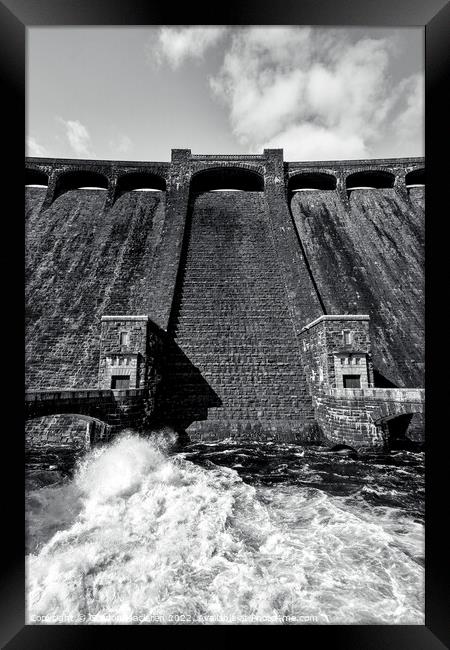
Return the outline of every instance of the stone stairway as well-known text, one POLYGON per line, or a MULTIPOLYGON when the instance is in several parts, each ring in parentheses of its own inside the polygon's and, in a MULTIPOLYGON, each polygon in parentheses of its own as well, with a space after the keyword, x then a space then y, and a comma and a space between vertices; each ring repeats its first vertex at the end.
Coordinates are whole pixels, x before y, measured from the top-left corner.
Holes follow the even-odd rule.
POLYGON ((201 410, 204 420, 193 422, 188 433, 214 437, 265 432, 270 435, 299 432, 312 420, 312 409, 288 306, 281 265, 274 246, 264 194, 260 192, 209 192, 198 195, 193 202, 184 267, 170 329, 178 347, 169 353, 167 382, 176 394, 176 409, 188 420, 198 418, 201 410), (207 386, 199 387, 199 378, 193 370, 193 366, 197 368, 207 386))

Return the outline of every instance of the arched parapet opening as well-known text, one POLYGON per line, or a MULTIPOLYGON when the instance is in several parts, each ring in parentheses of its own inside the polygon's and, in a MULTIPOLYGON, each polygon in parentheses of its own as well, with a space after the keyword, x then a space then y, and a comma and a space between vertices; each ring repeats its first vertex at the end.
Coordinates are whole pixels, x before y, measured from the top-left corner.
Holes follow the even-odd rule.
POLYGON ((425 168, 420 168, 411 171, 405 175, 405 182, 407 189, 414 187, 418 187, 425 188, 425 168))
POLYGON ((319 190, 336 190, 337 184, 337 179, 334 175, 324 172, 298 172, 291 175, 288 182, 288 190, 291 194, 298 191, 319 190))
POLYGON ((263 165, 236 159, 236 157, 216 156, 212 156, 210 162, 197 162, 192 165, 192 175, 213 170, 222 169, 234 169, 252 172, 264 178, 265 168, 263 165))
POLYGON ((47 188, 49 183, 49 179, 48 174, 43 171, 37 169, 29 168, 25 168, 25 187, 36 187, 47 188))
POLYGON ((362 171, 358 171, 347 175, 345 181, 347 196, 350 196, 354 190, 367 189, 390 189, 394 187, 395 181, 395 175, 391 172, 383 170, 366 170, 362 171))
POLYGON ((166 191, 166 181, 164 177, 156 173, 145 170, 135 170, 121 173, 113 179, 109 189, 106 204, 107 209, 111 208, 115 201, 128 193, 133 192, 140 195, 142 193, 150 193, 151 196, 159 195, 166 191))
POLYGON ((160 192, 166 190, 166 182, 164 178, 154 173, 145 171, 137 171, 133 172, 128 172, 117 177, 116 192, 117 196, 130 191, 151 191, 160 192))
POLYGON ((40 211, 49 193, 49 175, 44 171, 36 168, 26 167, 25 170, 25 194, 26 206, 25 215, 26 219, 36 211, 40 211))
POLYGON ((425 170, 422 166, 409 171, 404 178, 404 190, 412 206, 422 214, 425 210, 425 170))
POLYGON ((109 180, 107 176, 100 172, 89 170, 72 170, 59 173, 54 182, 53 200, 65 193, 72 190, 82 189, 103 191, 108 190, 109 184, 109 180))
POLYGON ((231 190, 256 192, 259 191, 264 191, 264 176, 260 173, 243 167, 234 166, 230 167, 220 167, 203 169, 194 173, 191 178, 190 191, 195 194, 213 191, 227 191, 231 190))

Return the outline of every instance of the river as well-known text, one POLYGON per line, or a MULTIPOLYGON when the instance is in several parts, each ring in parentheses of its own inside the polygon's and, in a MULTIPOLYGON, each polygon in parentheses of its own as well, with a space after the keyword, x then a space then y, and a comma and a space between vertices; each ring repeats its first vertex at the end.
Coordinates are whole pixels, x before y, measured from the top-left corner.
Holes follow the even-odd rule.
POLYGON ((60 455, 30 458, 27 468, 26 514, 27 530, 26 587, 27 623, 68 623, 205 624, 218 623, 305 624, 424 624, 424 452, 398 451, 383 455, 348 456, 331 453, 323 448, 271 442, 240 442, 226 441, 179 445, 174 435, 145 438, 126 431, 114 441, 78 457, 60 455))

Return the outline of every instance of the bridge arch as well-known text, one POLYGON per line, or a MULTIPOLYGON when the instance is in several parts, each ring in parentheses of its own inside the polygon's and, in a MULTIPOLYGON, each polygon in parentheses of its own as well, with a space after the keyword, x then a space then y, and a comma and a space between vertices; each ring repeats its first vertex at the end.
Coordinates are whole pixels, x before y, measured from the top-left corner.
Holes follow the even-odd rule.
POLYGON ((405 183, 407 187, 418 185, 425 186, 425 168, 420 168, 412 171, 405 175, 405 183))
POLYGON ((38 417, 57 415, 65 415, 88 418, 99 421, 108 428, 108 435, 129 427, 137 428, 141 427, 147 415, 146 407, 147 401, 147 394, 146 389, 126 389, 120 390, 91 388, 87 389, 39 390, 27 390, 25 394, 25 421, 38 417))
POLYGON ((92 447, 98 442, 108 440, 111 428, 103 419, 83 413, 79 413, 74 410, 58 412, 57 408, 55 412, 44 414, 37 414, 26 418, 25 426, 26 448, 31 449, 36 448, 42 445, 57 447, 81 448, 88 449, 92 447))
POLYGON ((55 198, 59 197, 65 192, 76 189, 94 189, 107 190, 109 186, 109 178, 100 172, 89 170, 72 170, 60 174, 57 179, 55 189, 55 198))
POLYGON ((397 446, 404 447, 405 445, 416 447, 424 442, 424 403, 397 404, 387 403, 381 405, 376 411, 372 413, 372 418, 377 428, 383 432, 383 436, 390 448, 397 446))
POLYGON ((337 180, 334 175, 324 172, 300 172, 292 175, 289 179, 288 186, 288 191, 293 192, 299 190, 335 190, 337 185, 337 180))
POLYGON ((424 402, 415 402, 403 404, 401 403, 386 402, 379 405, 376 410, 372 413, 371 417, 375 424, 381 424, 400 415, 404 415, 418 413, 424 414, 424 402))
POLYGON ((129 172, 119 176, 117 182, 117 191, 118 195, 131 191, 149 190, 152 191, 166 191, 166 182, 164 178, 154 173, 146 171, 137 171, 135 172, 129 172))
POLYGON ((36 169, 26 168, 25 171, 25 186, 34 186, 47 187, 49 180, 48 176, 45 172, 36 169))
POLYGON ((349 174, 346 178, 346 187, 347 191, 362 188, 378 189, 393 188, 395 180, 395 175, 391 172, 383 170, 367 170, 365 171, 361 171, 349 174))
MULTIPOLYGON (((80 418, 97 419, 106 423, 109 410, 110 403, 114 405, 114 398, 105 397, 103 400, 89 397, 89 391, 81 390, 73 396, 64 397, 65 393, 46 391, 38 392, 35 398, 26 399, 25 416, 26 421, 39 417, 44 417, 58 415, 66 415, 75 416, 80 418), (102 418, 102 414, 105 414, 105 419, 102 418)), ((97 393, 100 391, 93 391, 93 394, 97 393)), ((113 391, 102 391, 106 393, 113 391)), ((65 391, 68 393, 73 391, 65 391)))
POLYGON ((220 190, 264 191, 264 179, 263 175, 256 171, 235 166, 228 167, 220 167, 210 168, 198 171, 193 174, 190 187, 191 192, 196 193, 220 190))

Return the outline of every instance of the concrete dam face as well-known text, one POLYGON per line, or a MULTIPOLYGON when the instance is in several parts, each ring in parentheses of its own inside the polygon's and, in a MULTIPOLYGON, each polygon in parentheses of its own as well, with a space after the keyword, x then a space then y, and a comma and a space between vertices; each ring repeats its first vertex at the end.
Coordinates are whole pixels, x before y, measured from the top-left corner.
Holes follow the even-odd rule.
MULTIPOLYGON (((265 150, 261 156, 194 156, 187 150, 172 150, 172 163, 151 163, 26 159, 26 384, 30 391, 152 388, 152 421, 184 430, 192 437, 278 437, 309 441, 317 435, 315 400, 316 382, 331 381, 321 367, 343 352, 337 343, 334 349, 317 348, 317 374, 302 336, 305 327, 323 317, 361 315, 370 317, 370 387, 405 389, 423 386, 424 284, 424 164, 422 159, 301 163, 284 163, 281 150, 265 150), (161 341, 160 352, 149 355, 144 348, 133 348, 133 321, 147 317, 151 341, 161 341), (117 318, 117 354, 104 351, 113 316, 117 318), (145 370, 131 375, 126 368, 141 364, 145 370), (108 363, 112 371, 102 372, 108 363)), ((66 412, 28 421, 29 441, 59 439, 65 427, 64 443, 79 442, 84 437, 75 415, 66 412)), ((331 341, 329 333, 316 341, 331 341)))

